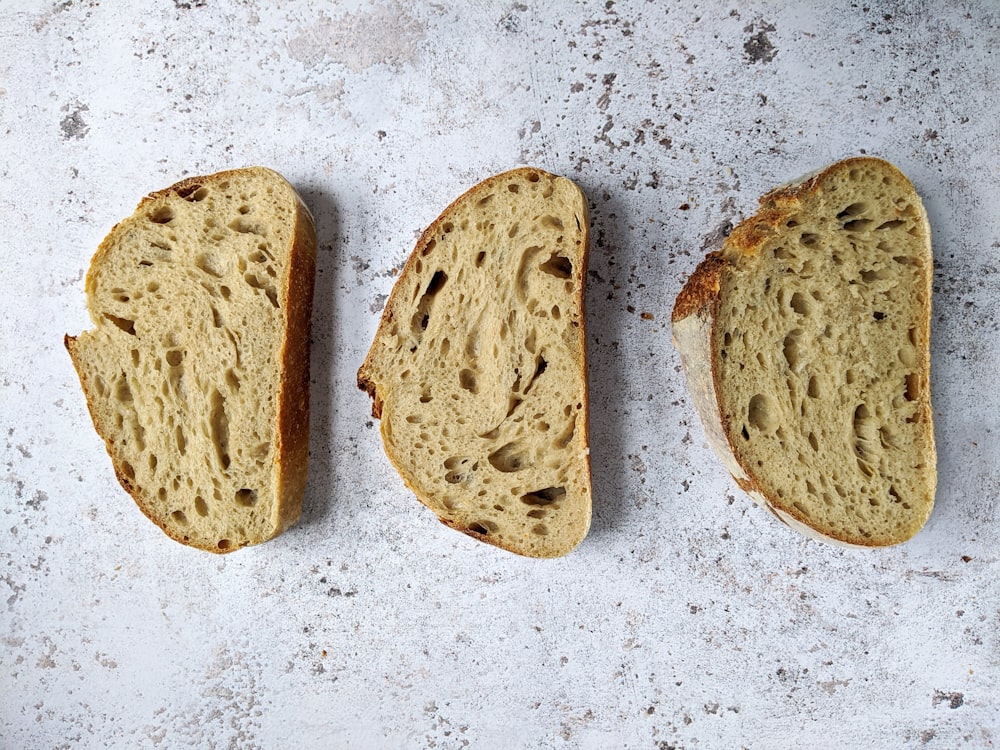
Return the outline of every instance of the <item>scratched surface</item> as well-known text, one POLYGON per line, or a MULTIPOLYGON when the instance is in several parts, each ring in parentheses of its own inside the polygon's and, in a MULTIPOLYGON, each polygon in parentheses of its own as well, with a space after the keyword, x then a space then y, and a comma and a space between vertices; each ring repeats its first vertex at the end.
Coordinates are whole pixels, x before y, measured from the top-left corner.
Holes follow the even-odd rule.
POLYGON ((0 9, 0 265, 5 292, 0 299, 0 514, 0 747, 608 748, 995 747, 1000 741, 1000 387, 1000 89, 1000 12, 993 2, 613 2, 339 3, 315 2, 67 2, 5 2, 0 9), (752 210, 760 193, 830 161, 860 152, 884 156, 902 167, 925 198, 936 240, 933 377, 940 480, 935 513, 922 533, 901 548, 846 552, 799 538, 750 504, 711 455, 687 396, 667 325, 673 298, 711 240, 752 210), (311 464, 303 521, 280 539, 221 558, 180 547, 147 522, 116 483, 60 339, 88 327, 82 278, 100 239, 145 194, 184 177, 249 164, 274 166, 298 186, 317 217, 320 248, 313 338, 311 464), (594 239, 588 292, 595 514, 591 535, 570 557, 548 562, 525 560, 476 543, 442 526, 408 493, 384 457, 367 400, 353 382, 392 282, 419 232, 458 194, 487 175, 527 163, 572 177, 590 197, 594 239))

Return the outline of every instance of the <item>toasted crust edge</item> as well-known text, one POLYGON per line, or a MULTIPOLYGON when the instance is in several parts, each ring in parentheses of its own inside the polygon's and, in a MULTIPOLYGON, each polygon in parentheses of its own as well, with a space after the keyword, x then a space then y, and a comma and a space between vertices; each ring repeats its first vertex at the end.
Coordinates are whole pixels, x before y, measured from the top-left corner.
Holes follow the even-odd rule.
MULTIPOLYGON (((587 449, 584 457, 588 483, 588 491, 592 492, 590 452, 590 418, 585 284, 589 265, 590 235, 590 219, 588 202, 584 193, 572 180, 536 167, 523 166, 491 176, 473 186, 453 200, 421 234, 395 282, 385 305, 368 353, 357 373, 357 386, 372 398, 372 417, 381 420, 383 404, 374 372, 374 360, 378 343, 393 320, 394 303, 402 291, 401 281, 412 273, 422 247, 441 230, 441 226, 457 205, 473 198, 476 194, 490 190, 499 182, 532 173, 545 177, 569 182, 580 195, 583 212, 579 226, 583 239, 580 268, 575 275, 577 281, 574 301, 581 309, 581 357, 579 365, 583 388, 583 441, 587 449)), ((588 534, 592 518, 592 500, 582 530, 577 539, 557 552, 547 556, 532 555, 516 546, 477 532, 463 525, 436 515, 441 523, 472 538, 516 554, 537 559, 552 559, 564 556, 580 545, 588 534)), ((413 478, 398 462, 382 436, 387 456, 406 486, 422 504, 433 510, 414 485, 413 478)))
POLYGON ((116 478, 144 515, 173 540, 185 546, 217 554, 226 554, 273 539, 292 525, 300 517, 308 470, 310 347, 312 302, 314 289, 317 242, 312 214, 298 192, 280 173, 266 167, 252 166, 186 178, 166 188, 153 192, 142 198, 130 216, 115 224, 102 241, 90 262, 85 284, 88 299, 93 287, 93 271, 110 249, 112 239, 123 223, 136 214, 144 206, 160 197, 187 192, 203 184, 222 181, 235 174, 257 171, 269 173, 285 183, 296 200, 295 225, 292 236, 283 302, 286 312, 284 345, 280 354, 282 378, 278 393, 275 474, 278 498, 271 521, 271 533, 247 545, 234 546, 224 550, 183 539, 155 515, 143 494, 124 474, 99 423, 94 394, 90 392, 83 377, 77 346, 77 336, 64 335, 64 344, 79 378, 91 420, 109 455, 116 478))
MULTIPOLYGON (((680 354, 694 405, 701 418, 709 444, 738 484, 754 501, 792 529, 807 537, 842 547, 864 549, 890 546, 907 541, 925 524, 933 508, 933 493, 925 514, 911 535, 898 538, 881 537, 862 543, 813 525, 796 509, 765 493, 750 466, 742 462, 728 437, 728 425, 719 402, 720 379, 717 362, 714 356, 718 301, 722 275, 728 272, 731 258, 756 254, 772 234, 781 227, 802 199, 819 190, 824 181, 836 172, 865 164, 892 171, 909 185, 918 199, 917 205, 927 238, 926 254, 932 255, 931 232, 926 212, 911 181, 890 162, 876 157, 860 156, 840 160, 762 195, 758 212, 735 227, 719 249, 708 254, 688 280, 676 298, 672 314, 672 341, 680 354)), ((930 362, 929 349, 933 274, 929 268, 926 277, 926 314, 920 325, 926 343, 919 407, 932 451, 936 455, 930 392, 930 362)))

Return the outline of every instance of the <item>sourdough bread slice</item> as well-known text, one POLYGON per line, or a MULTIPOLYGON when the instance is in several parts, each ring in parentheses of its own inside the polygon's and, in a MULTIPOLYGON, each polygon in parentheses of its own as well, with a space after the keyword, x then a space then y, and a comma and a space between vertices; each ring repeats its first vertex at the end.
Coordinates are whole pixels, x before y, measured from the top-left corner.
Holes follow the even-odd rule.
POLYGON ((929 385, 932 260, 929 222, 919 197, 908 179, 889 163, 875 158, 851 158, 763 196, 759 212, 736 227, 719 250, 707 256, 679 294, 673 312, 673 336, 709 441, 739 484, 757 501, 786 523, 809 536, 864 547, 891 545, 912 537, 925 523, 932 509, 936 482, 936 458, 929 385))
POLYGON ((315 266, 316 239, 312 216, 291 185, 273 170, 256 167, 191 178, 144 198, 133 215, 115 226, 94 255, 86 280, 88 308, 95 328, 64 340, 80 378, 96 430, 106 443, 118 480, 152 522, 177 541, 212 552, 227 552, 272 538, 293 523, 300 514, 307 472, 309 399, 309 329, 315 266))
POLYGON ((591 514, 584 294, 588 247, 588 210, 585 197, 572 181, 532 168, 521 168, 489 178, 460 197, 423 233, 391 293, 369 353, 358 374, 358 385, 370 394, 387 455, 409 487, 446 524, 473 537, 525 556, 560 557, 576 547, 588 532, 591 514))

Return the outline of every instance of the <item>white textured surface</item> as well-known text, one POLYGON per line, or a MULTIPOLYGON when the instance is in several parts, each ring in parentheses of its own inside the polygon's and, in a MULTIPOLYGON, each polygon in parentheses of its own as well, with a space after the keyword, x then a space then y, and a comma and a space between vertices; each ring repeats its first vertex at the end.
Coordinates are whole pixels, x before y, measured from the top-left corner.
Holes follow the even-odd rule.
POLYGON ((395 2, 5 2, 0 9, 0 265, 4 286, 0 333, 0 513, 0 747, 620 748, 993 747, 1000 743, 1000 387, 1000 104, 1000 12, 994 2, 919 3, 640 2, 415 4, 395 2), (703 252, 705 238, 754 209, 759 193, 837 158, 865 151, 898 163, 924 195, 936 240, 933 380, 940 458, 937 509, 923 533, 902 547, 876 552, 845 551, 798 538, 753 505, 720 470, 688 401, 667 325, 673 297, 703 252), (254 163, 275 167, 300 188, 317 217, 320 249, 314 322, 312 464, 303 522, 273 542, 223 558, 175 545, 144 519, 114 480, 60 339, 87 326, 82 277, 100 238, 146 194, 188 175, 254 163), (581 184, 592 202, 594 244, 589 282, 595 517, 591 536, 566 559, 537 563, 480 545, 440 525, 405 489, 387 462, 355 377, 395 274, 419 232, 450 200, 479 179, 526 162, 566 175, 581 184))

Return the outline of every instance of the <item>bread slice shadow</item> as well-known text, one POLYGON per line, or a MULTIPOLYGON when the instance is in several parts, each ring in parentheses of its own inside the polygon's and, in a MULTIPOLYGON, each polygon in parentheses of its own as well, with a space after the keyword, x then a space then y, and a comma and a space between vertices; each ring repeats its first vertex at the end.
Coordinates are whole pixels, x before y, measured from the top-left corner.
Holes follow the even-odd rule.
POLYGON ((310 378, 310 439, 308 477, 301 516, 298 525, 305 526, 319 522, 330 512, 329 503, 333 495, 331 484, 335 469, 333 462, 334 405, 337 394, 335 386, 335 357, 338 350, 336 321, 339 313, 337 291, 338 273, 337 260, 338 248, 339 214, 335 201, 323 188, 313 185, 303 185, 297 188, 314 217, 317 239, 317 253, 311 329, 310 378))
POLYGON ((589 538, 583 545, 595 543, 605 535, 617 533, 625 522, 627 486, 625 437, 627 429, 625 413, 626 376, 625 365, 616 347, 624 335, 628 313, 612 294, 610 281, 625 265, 621 256, 627 243, 623 218, 628 212, 622 202, 602 188, 581 181, 580 185, 590 202, 591 232, 586 298, 589 394, 589 437, 593 495, 593 510, 589 538))

